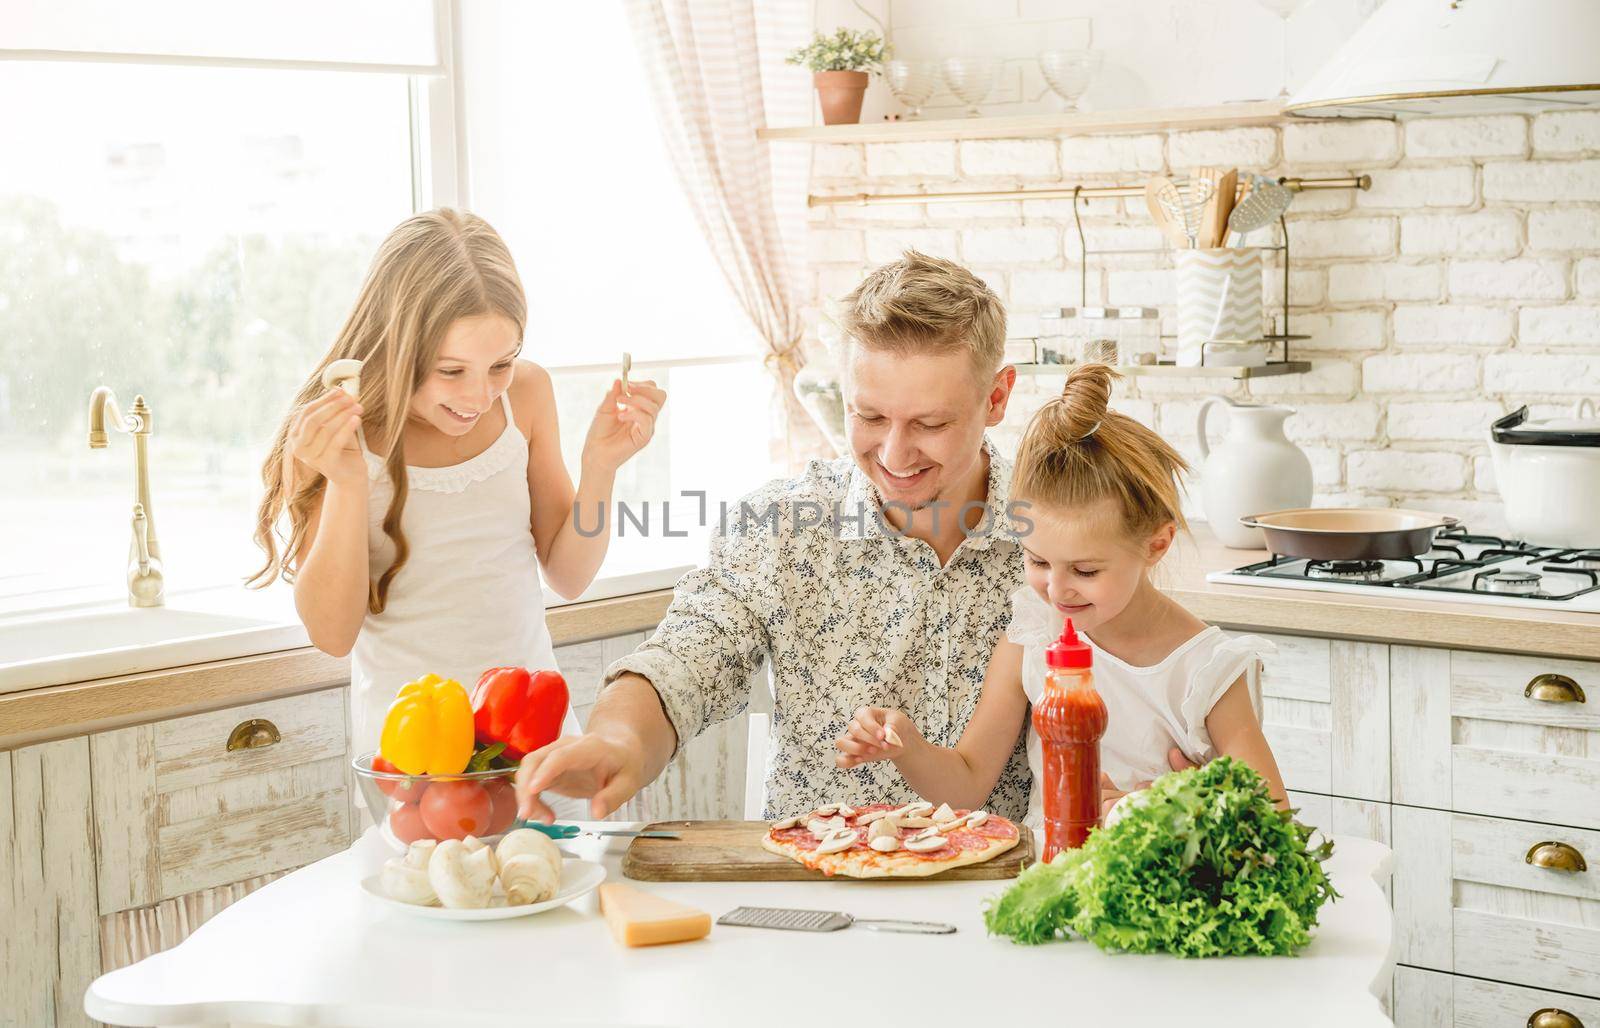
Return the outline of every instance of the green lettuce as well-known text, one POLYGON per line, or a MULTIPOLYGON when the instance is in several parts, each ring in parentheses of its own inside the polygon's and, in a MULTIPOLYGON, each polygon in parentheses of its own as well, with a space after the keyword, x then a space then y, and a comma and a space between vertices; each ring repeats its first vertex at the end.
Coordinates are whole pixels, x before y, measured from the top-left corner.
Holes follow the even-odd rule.
POLYGON ((1083 846, 1026 869, 1006 892, 986 904, 985 919, 989 932, 1032 945, 1077 935, 1108 951, 1167 952, 1184 957, 1236 955, 1290 955, 1308 943, 1321 905, 1338 896, 1322 866, 1333 850, 1331 841, 1313 848, 1307 844, 1313 830, 1274 806, 1265 783, 1249 766, 1224 756, 1204 766, 1161 776, 1113 826, 1094 831, 1083 846))

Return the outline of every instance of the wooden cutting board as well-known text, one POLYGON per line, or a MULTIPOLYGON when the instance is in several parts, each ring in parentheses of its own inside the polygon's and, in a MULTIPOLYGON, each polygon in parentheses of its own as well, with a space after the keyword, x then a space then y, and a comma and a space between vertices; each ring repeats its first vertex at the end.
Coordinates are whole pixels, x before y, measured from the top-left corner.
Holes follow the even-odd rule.
MULTIPOLYGON (((678 840, 635 838, 624 855, 622 870, 625 877, 646 881, 805 881, 824 880, 857 881, 839 876, 834 878, 762 849, 761 842, 770 825, 765 821, 669 821, 650 824, 645 830, 674 832, 683 836, 678 840)), ((1031 832, 1024 830, 1017 846, 987 862, 952 869, 926 879, 870 879, 864 881, 987 880, 1015 878, 1034 858, 1031 832)))

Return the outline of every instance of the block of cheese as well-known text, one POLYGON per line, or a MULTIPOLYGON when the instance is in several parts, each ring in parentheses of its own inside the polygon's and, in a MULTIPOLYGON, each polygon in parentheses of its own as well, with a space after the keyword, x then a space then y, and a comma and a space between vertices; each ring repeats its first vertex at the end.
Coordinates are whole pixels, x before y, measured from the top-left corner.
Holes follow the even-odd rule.
POLYGON ((617 942, 627 946, 645 946, 699 939, 709 935, 712 923, 711 916, 706 912, 661 898, 621 883, 604 883, 599 888, 600 907, 617 942))

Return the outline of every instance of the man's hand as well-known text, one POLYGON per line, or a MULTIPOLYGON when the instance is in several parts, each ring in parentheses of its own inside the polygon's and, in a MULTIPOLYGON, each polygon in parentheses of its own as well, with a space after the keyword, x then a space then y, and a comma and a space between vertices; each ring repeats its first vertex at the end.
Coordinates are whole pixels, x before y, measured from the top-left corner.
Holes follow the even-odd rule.
POLYGON ((628 747, 594 733, 560 738, 523 758, 515 777, 519 818, 549 823, 555 814, 542 800, 540 794, 547 790, 566 796, 591 798, 591 816, 597 820, 603 819, 632 797, 643 785, 642 758, 638 747, 628 747))
MULTIPOLYGON (((1114 804, 1126 793, 1116 788, 1109 776, 1102 772, 1100 780, 1101 804, 1101 817, 1104 818, 1114 804)), ((1185 756, 1180 749, 1173 747, 1168 752, 1169 767, 1175 771, 1188 769, 1198 766, 1185 756)), ((1129 792, 1145 789, 1152 785, 1151 780, 1135 784, 1129 792)))

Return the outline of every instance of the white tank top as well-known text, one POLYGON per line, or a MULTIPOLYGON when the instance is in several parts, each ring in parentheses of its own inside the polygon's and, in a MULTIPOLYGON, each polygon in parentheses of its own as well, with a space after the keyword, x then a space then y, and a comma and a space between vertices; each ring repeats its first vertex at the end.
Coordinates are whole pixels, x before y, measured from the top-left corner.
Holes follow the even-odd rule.
MULTIPOLYGON (((515 425, 508 391, 501 396, 507 426, 485 451, 459 464, 445 467, 406 467, 409 489, 400 524, 410 547, 409 559, 391 583, 384 613, 366 616, 352 652, 352 753, 360 755, 377 748, 386 711, 401 686, 429 672, 460 681, 470 691, 483 671, 496 665, 558 670, 547 626, 538 560, 531 531, 531 504, 527 474, 528 443, 515 425)), ((394 489, 382 459, 364 449, 369 475, 369 566, 376 576, 391 565, 395 549, 382 527, 394 489)), ((570 706, 562 734, 577 734, 580 730, 570 706)))

